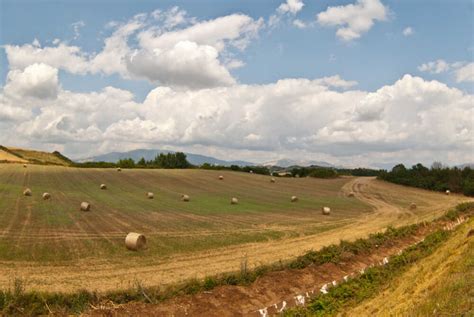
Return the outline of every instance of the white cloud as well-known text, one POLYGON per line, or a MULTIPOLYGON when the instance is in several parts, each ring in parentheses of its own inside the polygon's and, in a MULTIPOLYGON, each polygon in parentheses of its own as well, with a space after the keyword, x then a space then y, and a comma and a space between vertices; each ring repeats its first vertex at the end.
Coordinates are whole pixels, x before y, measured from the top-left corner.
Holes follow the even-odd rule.
POLYGON ((4 93, 11 97, 17 97, 21 103, 21 98, 26 97, 33 97, 41 99, 54 99, 57 95, 59 86, 58 81, 58 70, 48 65, 41 63, 36 63, 27 67, 23 70, 13 70, 8 73, 6 84, 4 88, 4 93))
POLYGON ((406 36, 410 36, 414 34, 414 31, 412 27, 406 27, 402 32, 403 35, 406 36))
POLYGON ((350 41, 361 37, 362 34, 368 32, 372 27, 375 21, 383 21, 387 20, 388 10, 379 0, 357 0, 356 4, 349 4, 344 6, 328 7, 326 11, 317 14, 316 20, 320 25, 329 27, 334 26, 338 27, 336 34, 339 38, 345 41, 350 41))
POLYGON ((288 13, 295 14, 299 12, 303 8, 304 4, 302 0, 286 0, 286 2, 281 4, 276 11, 282 14, 288 13))
POLYGON ((199 45, 194 42, 184 41, 176 43, 174 47, 164 50, 156 49, 152 52, 144 51, 138 51, 130 57, 127 63, 127 68, 133 75, 155 81, 165 85, 178 86, 192 88, 201 88, 230 85, 236 82, 225 67, 218 61, 218 52, 214 47, 207 45, 199 45))
MULTIPOLYGON (((331 87, 350 89, 357 82, 346 81, 338 75, 314 80, 300 79, 287 79, 264 85, 247 85, 235 84, 231 86, 191 90, 185 90, 168 87, 158 87, 150 92, 143 103, 136 103, 132 94, 124 90, 108 87, 99 92, 76 93, 59 88, 56 98, 45 99, 35 98, 34 102, 15 104, 11 92, 0 95, 1 106, 0 115, 0 141, 21 144, 52 144, 78 156, 88 156, 93 152, 141 147, 210 148, 219 153, 238 154, 265 159, 278 155, 299 153, 307 157, 324 157, 338 163, 351 162, 372 162, 378 158, 401 157, 409 153, 414 160, 422 153, 421 159, 463 160, 474 145, 474 133, 471 119, 474 115, 473 96, 435 81, 426 81, 421 78, 407 75, 392 85, 387 85, 373 92, 354 90, 337 91, 331 87), (21 124, 4 128, 5 123, 21 120, 21 124)), ((17 95, 28 90, 16 90, 17 95)))
POLYGON ((456 82, 467 82, 474 81, 474 63, 460 62, 449 63, 444 60, 440 59, 439 60, 426 63, 423 64, 418 67, 418 70, 422 72, 427 72, 433 74, 438 74, 445 73, 451 71, 454 75, 456 82))
POLYGON ((72 23, 71 26, 73 27, 74 35, 74 40, 77 40, 80 36, 80 29, 85 26, 85 24, 83 20, 72 23))
POLYGON ((449 71, 451 69, 451 65, 446 62, 445 60, 441 59, 439 59, 439 60, 426 63, 423 64, 418 67, 418 70, 424 72, 428 72, 432 74, 438 74, 449 71))
POLYGON ((298 28, 303 29, 307 27, 308 25, 303 21, 298 19, 294 19, 296 20, 293 20, 293 25, 297 27, 298 28))
POLYGON ((470 62, 472 63, 466 64, 466 65, 459 68, 455 71, 456 79, 457 82, 473 82, 474 80, 474 63, 470 62))
MULTIPOLYGON (((107 25, 114 30, 105 40, 101 52, 86 54, 78 47, 54 41, 58 46, 41 48, 39 43, 36 39, 33 45, 27 44, 21 46, 9 45, 4 46, 11 69, 22 69, 34 63, 44 63, 56 68, 65 70, 74 74, 104 74, 109 75, 117 73, 127 79, 137 77, 147 79, 151 82, 190 88, 212 87, 233 84, 235 80, 229 72, 229 69, 241 67, 244 63, 235 59, 233 50, 243 51, 256 36, 263 24, 263 19, 255 20, 243 14, 234 14, 206 21, 198 21, 194 18, 187 16, 186 12, 175 6, 166 12, 155 11, 150 14, 138 14, 125 23, 114 22, 107 25)), ((75 28, 83 25, 81 21, 74 24, 75 28)))

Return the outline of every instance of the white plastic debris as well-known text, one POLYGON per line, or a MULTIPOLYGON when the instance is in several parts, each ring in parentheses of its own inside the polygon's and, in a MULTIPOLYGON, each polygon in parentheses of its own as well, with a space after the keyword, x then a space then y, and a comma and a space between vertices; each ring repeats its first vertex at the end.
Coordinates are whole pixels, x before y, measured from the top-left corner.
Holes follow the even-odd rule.
POLYGON ((278 312, 282 312, 285 308, 286 309, 287 304, 286 301, 283 301, 282 303, 282 307, 278 310, 278 312))
POLYGON ((348 279, 348 276, 347 275, 343 277, 344 281, 346 281, 347 283, 348 279))
POLYGON ((338 285, 337 284, 337 283, 334 279, 332 282, 333 287, 334 286, 338 285))
POLYGON ((258 310, 260 314, 261 317, 266 317, 268 316, 268 312, 267 308, 263 308, 258 310))
POLYGON ((299 305, 304 306, 305 302, 305 297, 302 295, 298 295, 294 297, 296 305, 299 305))

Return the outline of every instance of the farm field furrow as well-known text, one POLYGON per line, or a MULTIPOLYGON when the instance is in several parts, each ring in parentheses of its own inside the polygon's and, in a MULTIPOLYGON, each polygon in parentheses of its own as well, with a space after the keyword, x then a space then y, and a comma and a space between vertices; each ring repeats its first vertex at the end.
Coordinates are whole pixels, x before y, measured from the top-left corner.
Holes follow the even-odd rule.
POLYGON ((311 249, 316 249, 343 239, 355 239, 391 225, 396 226, 435 218, 448 208, 462 201, 465 197, 454 195, 449 196, 390 184, 370 178, 342 178, 326 180, 310 178, 278 178, 276 183, 271 183, 268 176, 241 173, 198 170, 149 170, 81 169, 65 167, 30 165, 26 169, 19 164, 0 164, 0 287, 8 287, 14 278, 28 277, 26 288, 67 291, 83 288, 105 290, 127 287, 134 281, 139 280, 152 285, 174 283, 179 281, 238 269, 243 258, 252 266, 289 259, 311 249), (127 251, 124 245, 124 236, 131 231, 142 232, 148 239, 148 248, 139 253, 127 251), (78 211, 81 201, 91 202, 91 212, 78 211), (321 206, 331 206, 331 213, 328 217, 321 214, 321 206), (21 195, 25 187, 30 187, 34 194, 30 197, 21 195), (185 193, 191 197, 191 202, 182 202, 180 195, 185 193), (239 197, 239 205, 230 205, 230 197, 239 197), (43 192, 51 193, 52 199, 44 201, 41 196, 43 192), (155 199, 146 199, 147 191, 155 192, 155 199), (414 201, 419 207, 411 212, 408 207, 414 201), (297 195, 300 200, 295 203, 289 202, 292 195, 297 195), (355 193, 354 199, 346 196, 351 190, 355 193), (99 189, 101 183, 107 184, 107 190, 99 189), (54 278, 50 274, 52 265, 55 270, 54 278), (217 180, 222 173, 224 180, 217 180))

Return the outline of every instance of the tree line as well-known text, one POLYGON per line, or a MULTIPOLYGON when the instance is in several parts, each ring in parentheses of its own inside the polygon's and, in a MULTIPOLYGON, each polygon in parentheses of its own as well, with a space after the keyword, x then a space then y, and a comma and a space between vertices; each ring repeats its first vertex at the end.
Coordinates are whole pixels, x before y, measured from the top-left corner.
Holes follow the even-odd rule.
POLYGON ((456 167, 451 168, 443 166, 440 162, 436 162, 429 168, 424 166, 420 163, 412 166, 411 168, 406 168, 403 164, 399 164, 393 167, 391 171, 382 171, 378 177, 383 180, 403 185, 410 186, 437 191, 444 191, 449 190, 456 193, 462 193, 469 196, 474 196, 474 170, 469 167, 460 168, 456 167))

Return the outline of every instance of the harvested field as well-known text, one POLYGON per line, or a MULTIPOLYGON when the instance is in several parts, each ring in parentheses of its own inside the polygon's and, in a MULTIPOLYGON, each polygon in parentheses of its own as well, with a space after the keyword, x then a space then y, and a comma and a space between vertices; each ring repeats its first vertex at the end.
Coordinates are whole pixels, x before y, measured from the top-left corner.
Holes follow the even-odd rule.
POLYGON ((30 165, 26 170, 19 164, 0 164, 0 287, 8 287, 14 278, 26 279, 26 288, 54 291, 70 291, 85 288, 102 291, 128 287, 138 280, 150 285, 174 283, 183 279, 198 278, 222 272, 238 270, 242 259, 246 258, 250 267, 295 257, 307 250, 338 242, 341 237, 359 238, 390 225, 399 225, 433 219, 450 207, 467 198, 461 196, 441 194, 384 183, 371 178, 343 178, 328 180, 308 178, 280 178, 276 184, 270 183, 270 176, 221 171, 226 181, 216 182, 217 172, 201 170, 124 170, 119 174, 113 169, 79 169, 62 167, 30 165), (138 253, 126 251, 122 238, 129 232, 141 232, 147 236, 147 249, 138 253), (53 203, 45 203, 39 194, 26 198, 21 194, 24 187, 30 187, 34 193, 50 192, 54 197, 53 203), (90 202, 95 211, 88 213, 79 212, 77 207, 83 201, 90 202), (183 204, 179 198, 184 191, 193 197, 192 203, 183 204), (153 189, 156 200, 144 199, 143 193, 153 189), (331 213, 328 217, 321 214, 321 206, 330 206, 331 213), (239 204, 231 206, 228 199, 234 196, 239 198, 239 204), (287 198, 297 193, 299 201, 296 205, 287 198), (100 190, 97 185, 103 182, 110 186, 107 191, 100 190), (418 204, 416 211, 408 210, 411 202, 418 204), (354 192, 355 199, 346 197, 349 191, 354 192), (51 276, 51 265, 55 266, 55 276, 51 276))

